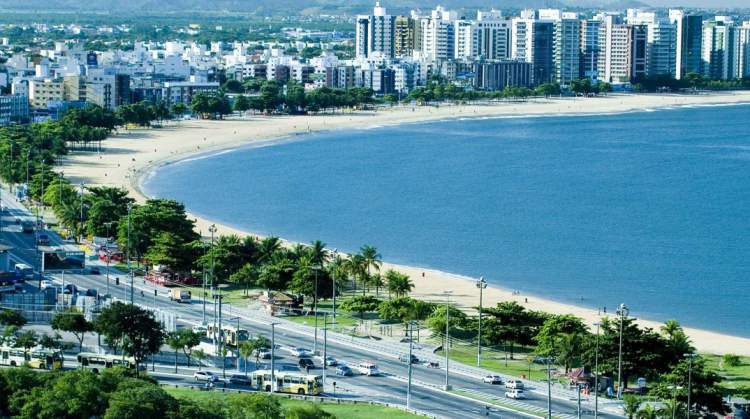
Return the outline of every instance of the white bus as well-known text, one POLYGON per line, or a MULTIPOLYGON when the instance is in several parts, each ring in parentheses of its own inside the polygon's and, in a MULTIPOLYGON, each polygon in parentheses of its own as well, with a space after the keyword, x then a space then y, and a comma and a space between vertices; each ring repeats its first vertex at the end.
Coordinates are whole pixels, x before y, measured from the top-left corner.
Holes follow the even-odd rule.
MULTIPOLYGON (((101 370, 119 366, 130 369, 134 369, 136 364, 134 357, 124 357, 121 355, 89 353, 83 352, 77 355, 77 361, 81 367, 88 368, 97 373, 101 370)), ((145 369, 145 365, 141 365, 139 369, 143 370, 145 369)))
MULTIPOLYGON (((223 333, 221 335, 223 338, 225 344, 232 347, 237 347, 239 343, 249 340, 250 336, 248 331, 244 329, 238 329, 234 326, 229 324, 223 324, 222 329, 223 333)), ((218 325, 209 324, 206 329, 206 337, 213 339, 216 333, 216 338, 219 340, 218 325)))
POLYGON ((17 348, 6 346, 0 346, 0 365, 8 366, 12 367, 26 365, 31 368, 52 370, 62 368, 64 359, 63 354, 60 350, 56 350, 38 347, 32 349, 25 354, 22 348, 17 348))
MULTIPOLYGON (((324 392, 322 377, 321 375, 311 375, 299 372, 280 371, 276 371, 274 375, 276 382, 276 392, 305 395, 319 395, 324 392)), ((251 374, 252 385, 259 390, 264 391, 272 391, 272 385, 271 370, 257 370, 251 374)))

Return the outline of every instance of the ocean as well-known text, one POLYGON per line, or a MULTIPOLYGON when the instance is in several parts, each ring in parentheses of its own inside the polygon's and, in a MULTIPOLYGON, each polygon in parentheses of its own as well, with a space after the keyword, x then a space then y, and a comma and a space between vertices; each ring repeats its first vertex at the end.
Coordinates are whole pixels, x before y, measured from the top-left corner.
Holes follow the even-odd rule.
POLYGON ((246 147, 171 163, 158 168, 142 185, 147 195, 177 199, 196 215, 248 231, 303 242, 319 239, 342 252, 354 252, 363 244, 375 245, 387 261, 476 277, 483 275, 490 283, 529 294, 593 308, 627 303, 633 315, 656 320, 677 319, 684 325, 750 337, 747 289, 750 277, 750 125, 750 105, 688 107, 607 115, 462 119, 355 130, 314 133, 269 143, 261 147, 246 147))

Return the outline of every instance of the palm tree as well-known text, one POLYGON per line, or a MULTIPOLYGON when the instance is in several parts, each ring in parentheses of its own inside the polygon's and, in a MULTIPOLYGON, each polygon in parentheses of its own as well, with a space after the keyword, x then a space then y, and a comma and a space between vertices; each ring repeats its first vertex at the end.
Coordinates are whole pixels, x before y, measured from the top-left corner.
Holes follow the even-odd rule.
POLYGON ((278 252, 281 248, 281 243, 278 237, 271 236, 264 239, 260 241, 258 248, 258 260, 262 263, 266 263, 270 262, 274 254, 278 252))
MULTIPOLYGON (((247 377, 247 363, 248 359, 251 355, 254 349, 251 341, 244 341, 240 343, 238 349, 239 353, 245 362, 244 369, 244 373, 247 377)), ((257 369, 257 364, 256 367, 257 369)))
POLYGON ((321 267, 328 261, 329 257, 329 253, 326 248, 326 244, 319 240, 314 240, 310 245, 308 249, 308 253, 310 258, 313 263, 321 267))
POLYGON ((565 373, 568 373, 572 365, 579 357, 582 351, 583 339, 579 333, 569 333, 559 336, 555 343, 556 345, 557 358, 565 365, 565 373))
POLYGON ((356 293, 356 283, 357 279, 363 282, 363 296, 365 293, 365 286, 364 282, 366 281, 367 269, 365 264, 366 262, 364 258, 361 254, 356 254, 351 256, 348 260, 347 265, 347 269, 354 279, 354 290, 356 293))
POLYGON ((167 334, 166 342, 169 347, 174 350, 174 356, 175 354, 174 361, 175 361, 174 366, 175 373, 179 372, 178 371, 178 352, 183 346, 181 335, 176 331, 175 332, 171 332, 167 334))
POLYGON ((628 394, 623 397, 624 402, 623 407, 624 412, 628 419, 633 419, 638 412, 640 408, 641 402, 639 398, 632 394, 628 394))
POLYGON ((414 284, 407 275, 404 274, 391 269, 385 273, 385 277, 387 282, 387 286, 389 293, 395 294, 397 298, 406 296, 410 292, 414 289, 414 284))
POLYGON ((649 404, 644 407, 638 411, 636 415, 638 419, 659 419, 660 413, 654 406, 649 404))
POLYGON ((195 358, 197 362, 199 371, 201 370, 202 366, 202 362, 207 356, 206 352, 201 349, 196 349, 192 354, 193 358, 195 358))
POLYGON ((376 297, 379 297, 379 289, 385 285, 385 283, 382 276, 378 273, 374 274, 369 276, 369 283, 376 288, 376 297))
POLYGON ((382 264, 382 256, 378 253, 376 248, 372 246, 368 245, 361 246, 360 253, 364 260, 365 266, 367 270, 368 278, 371 273, 370 269, 371 267, 377 271, 379 271, 382 264))

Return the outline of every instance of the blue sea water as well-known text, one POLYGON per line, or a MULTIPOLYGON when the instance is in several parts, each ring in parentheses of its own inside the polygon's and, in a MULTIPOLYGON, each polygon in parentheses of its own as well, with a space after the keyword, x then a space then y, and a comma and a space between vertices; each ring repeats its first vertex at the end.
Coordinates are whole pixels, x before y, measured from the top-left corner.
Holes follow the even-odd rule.
POLYGON ((750 105, 684 108, 608 115, 450 120, 379 128, 311 134, 265 147, 245 148, 164 165, 143 183, 146 194, 180 200, 195 214, 242 229, 303 242, 319 239, 342 251, 354 252, 363 244, 374 244, 388 261, 488 279, 491 283, 568 303, 613 309, 624 301, 634 315, 659 320, 676 318, 686 325, 750 337, 748 290, 750 274, 750 105))

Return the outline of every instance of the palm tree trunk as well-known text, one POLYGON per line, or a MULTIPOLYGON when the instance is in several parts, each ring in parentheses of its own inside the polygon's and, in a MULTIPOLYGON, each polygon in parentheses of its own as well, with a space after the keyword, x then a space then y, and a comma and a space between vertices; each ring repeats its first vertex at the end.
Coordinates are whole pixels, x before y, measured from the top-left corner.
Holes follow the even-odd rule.
POLYGON ((175 375, 178 371, 178 353, 176 349, 175 348, 175 353, 174 351, 175 357, 175 375))

